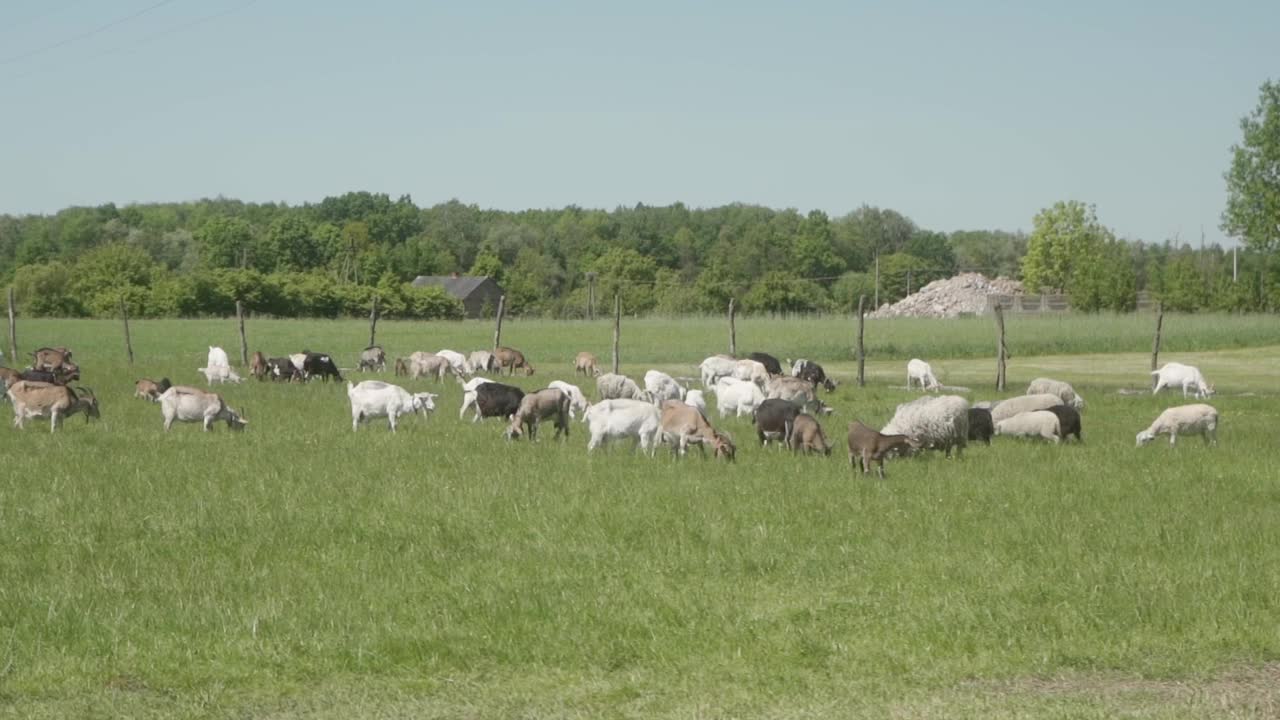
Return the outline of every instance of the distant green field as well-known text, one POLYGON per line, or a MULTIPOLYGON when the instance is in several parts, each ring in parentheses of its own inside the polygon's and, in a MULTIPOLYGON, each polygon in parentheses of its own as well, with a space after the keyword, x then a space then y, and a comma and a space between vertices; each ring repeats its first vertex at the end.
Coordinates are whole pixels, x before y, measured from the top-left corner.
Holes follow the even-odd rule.
MULTIPOLYGON (((458 384, 414 380, 405 386, 442 393, 433 418, 406 420, 395 436, 378 420, 352 434, 344 386, 243 383, 220 391, 252 420, 243 435, 185 425, 163 434, 159 407, 131 397, 133 379, 146 375, 193 383, 210 343, 239 352, 233 321, 134 322, 135 366, 127 367, 118 322, 22 320, 20 343, 70 345, 103 405, 101 421, 70 420, 52 436, 45 421, 0 435, 0 718, 698 717, 1089 718, 1274 717, 1280 700, 1280 491, 1275 428, 1280 420, 1280 328, 1273 318, 1167 316, 1164 358, 1197 363, 1219 388, 1220 445, 1211 449, 1196 439, 1135 449, 1134 434, 1181 396, 1115 393, 1148 386, 1151 317, 1010 319, 1010 396, 1042 373, 1072 381, 1088 400, 1082 445, 1054 446, 999 438, 950 461, 934 455, 889 462, 886 482, 850 473, 841 429, 853 418, 881 426, 904 399, 903 359, 927 357, 947 384, 971 387, 970 399, 994 398, 991 320, 868 322, 868 387, 854 384, 850 320, 739 320, 738 348, 819 359, 843 382, 828 400, 838 411, 823 423, 836 447, 829 459, 760 449, 746 419, 713 420, 738 439, 738 463, 642 456, 620 446, 588 457, 585 427, 575 422, 569 442, 505 443, 498 422, 460 422, 458 384)), ((636 377, 652 366, 682 374, 708 353, 727 350, 726 322, 624 319, 622 370, 636 377)), ((572 376, 570 358, 584 348, 608 359, 610 323, 515 321, 504 325, 504 342, 523 349, 539 370, 514 382, 529 389, 572 376)), ((250 347, 277 355, 307 347, 334 353, 348 367, 368 338, 366 322, 250 321, 250 347)), ((490 323, 380 323, 378 336, 392 356, 447 347, 464 351, 492 344, 490 323)))

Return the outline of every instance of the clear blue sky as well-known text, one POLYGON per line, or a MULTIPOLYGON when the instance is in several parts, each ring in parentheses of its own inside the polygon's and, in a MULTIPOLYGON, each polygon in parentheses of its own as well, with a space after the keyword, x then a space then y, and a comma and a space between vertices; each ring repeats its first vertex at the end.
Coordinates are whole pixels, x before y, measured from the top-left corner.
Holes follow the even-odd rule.
POLYGON ((69 205, 187 200, 220 195, 251 201, 309 202, 354 189, 409 195, 421 206, 453 199, 501 209, 672 203, 706 207, 736 201, 843 214, 864 203, 898 210, 928 228, 945 231, 976 228, 1029 229, 1035 212, 1060 199, 1096 203, 1099 218, 1123 237, 1159 241, 1180 232, 1183 241, 1218 241, 1229 146, 1239 140, 1238 120, 1254 107, 1262 80, 1280 75, 1280 1, 1254 2, 727 2, 347 2, 276 0, 174 0, 87 37, 78 37, 156 5, 160 0, 0 0, 0 213, 49 212, 69 205))

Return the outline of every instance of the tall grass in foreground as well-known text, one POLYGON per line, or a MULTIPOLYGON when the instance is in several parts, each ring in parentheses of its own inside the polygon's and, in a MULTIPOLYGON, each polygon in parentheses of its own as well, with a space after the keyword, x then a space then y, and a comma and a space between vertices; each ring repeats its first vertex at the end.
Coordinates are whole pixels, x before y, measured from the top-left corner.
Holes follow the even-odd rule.
MULTIPOLYGON (((38 422, 23 432, 0 427, 0 717, 735 717, 754 716, 963 717, 1110 717, 1121 707, 1097 697, 1100 682, 1172 679, 1191 688, 1227 668, 1280 662, 1280 478, 1275 471, 1276 396, 1239 373, 1232 394, 1213 399, 1223 414, 1220 448, 1205 448, 1198 439, 1136 450, 1133 435, 1179 397, 1111 395, 1091 381, 1098 368, 1081 362, 1071 376, 1088 399, 1084 444, 1059 447, 1000 439, 950 462, 934 455, 890 463, 885 482, 850 474, 841 429, 854 417, 878 426, 910 395, 875 382, 861 390, 844 383, 830 399, 838 414, 823 421, 837 448, 829 459, 759 449, 746 419, 719 421, 741 444, 738 464, 639 456, 622 447, 588 457, 580 422, 568 442, 505 443, 496 422, 459 422, 456 383, 408 382, 413 390, 439 389, 439 411, 429 420, 407 420, 395 436, 379 421, 353 434, 343 386, 247 384, 222 389, 231 405, 250 408, 252 424, 242 435, 183 426, 163 435, 159 407, 130 397, 135 374, 165 375, 190 382, 209 342, 234 347, 222 324, 137 323, 138 367, 122 366, 115 323, 28 323, 27 335, 72 345, 103 402, 103 419, 90 425, 73 417, 57 435, 38 422), (1039 692, 1032 680, 1081 677, 1077 695, 1039 692), (955 694, 1008 686, 960 710, 955 694)), ((567 362, 540 364, 600 329, 585 323, 517 323, 504 331, 533 357, 540 374, 515 381, 528 389, 571 375, 567 362)), ((262 323, 250 326, 274 350, 359 347, 359 323, 262 323)), ((387 323, 387 347, 483 346, 483 327, 387 323)), ((639 356, 697 358, 707 340, 637 320, 632 375, 644 369, 639 356)), ((751 330, 776 348, 815 329, 762 324, 751 330)), ((1182 713, 1177 702, 1141 697, 1134 716, 1213 716, 1182 713)), ((1264 683, 1249 718, 1278 698, 1264 683)), ((1265 349, 1238 354, 1256 363, 1276 363, 1265 349)))
MULTIPOLYGON (((1149 315, 1071 315, 1009 316, 1007 322, 1008 346, 1015 357, 1054 354, 1135 352, 1150 350, 1155 318, 1149 315)), ((917 357, 932 359, 988 357, 995 351, 995 328, 990 317, 941 320, 905 318, 866 321, 865 344, 870 358, 901 360, 917 357)), ((728 323, 723 317, 649 318, 622 320, 621 350, 625 363, 662 364, 695 364, 708 355, 728 350, 728 323)), ((780 319, 748 317, 737 319, 738 352, 766 351, 782 357, 808 357, 826 362, 851 358, 856 319, 829 316, 780 319)), ((603 361, 610 353, 613 320, 584 321, 522 320, 517 318, 504 321, 503 343, 523 350, 536 366, 567 366, 579 350, 595 351, 603 361)), ((250 320, 247 324, 250 349, 278 355, 306 348, 334 353, 344 365, 352 366, 368 339, 367 320, 250 320)), ((1162 348, 1169 353, 1280 345, 1280 319, 1266 315, 1169 315, 1165 317, 1162 348)), ((142 364, 179 357, 202 364, 208 345, 222 345, 234 357, 240 347, 234 319, 136 320, 131 323, 134 351, 142 364)), ((421 322, 380 321, 377 338, 392 356, 445 348, 464 351, 492 347, 492 321, 421 322)), ((125 341, 118 321, 33 319, 19 322, 19 339, 24 350, 46 345, 68 345, 85 359, 123 358, 125 341)))

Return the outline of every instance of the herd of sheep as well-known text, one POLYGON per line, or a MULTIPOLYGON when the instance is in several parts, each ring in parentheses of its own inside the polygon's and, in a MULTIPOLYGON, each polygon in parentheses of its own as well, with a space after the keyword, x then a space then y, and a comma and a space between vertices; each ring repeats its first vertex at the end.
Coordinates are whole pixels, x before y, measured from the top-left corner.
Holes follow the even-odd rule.
MULTIPOLYGON (((593 354, 578 353, 573 372, 595 382, 595 403, 575 385, 559 379, 532 393, 482 376, 483 372, 533 375, 535 370, 520 351, 502 347, 467 355, 449 350, 417 353, 396 361, 397 371, 412 377, 456 375, 464 392, 459 417, 473 409, 474 420, 495 416, 508 422, 504 437, 535 439, 540 422, 553 422, 556 437, 569 435, 569 423, 580 414, 590 436, 588 452, 616 439, 629 439, 651 454, 664 442, 682 456, 692 444, 732 461, 737 451, 730 436, 712 425, 705 393, 713 394, 719 418, 750 416, 762 445, 773 441, 793 450, 829 454, 833 447, 817 418, 833 411, 817 395, 820 388, 832 393, 837 383, 818 364, 807 360, 787 361, 789 373, 775 357, 757 352, 745 359, 716 354, 698 365, 702 389, 687 387, 695 378, 676 378, 655 369, 645 373, 642 384, 624 375, 603 372, 593 354)), ((971 403, 959 395, 935 394, 944 389, 928 363, 914 358, 907 363, 907 387, 934 392, 897 406, 891 420, 879 431, 855 420, 848 425, 847 444, 850 463, 868 473, 873 464, 882 478, 885 458, 929 448, 958 454, 971 440, 990 444, 992 436, 1032 437, 1056 443, 1070 437, 1082 440, 1081 414, 1086 402, 1069 383, 1047 378, 1032 380, 1024 395, 996 402, 971 403)), ((37 350, 35 366, 22 373, 0 368, 19 428, 31 417, 49 417, 53 431, 64 417, 80 412, 98 417, 97 399, 82 388, 73 389, 57 379, 74 367, 65 348, 37 350), (51 381, 31 380, 30 372, 51 373, 51 381)), ((202 422, 206 431, 218 419, 237 430, 248 423, 215 392, 170 383, 167 379, 137 381, 136 396, 161 403, 166 431, 174 421, 202 422)), ((434 411, 436 393, 413 393, 385 381, 347 382, 353 430, 369 418, 386 417, 393 432, 401 415, 434 411)), ((1136 437, 1139 447, 1164 434, 1173 445, 1179 436, 1198 435, 1215 444, 1218 412, 1206 403, 1170 407, 1136 437)), ((314 377, 343 380, 328 354, 306 352, 271 360, 256 352, 249 372, 260 380, 304 381, 314 377)), ((1154 393, 1168 386, 1204 399, 1214 392, 1197 368, 1170 362, 1154 373, 1154 393)), ((221 348, 211 347, 205 367, 199 369, 209 385, 241 381, 221 348)), ((358 370, 385 370, 387 357, 378 346, 362 351, 358 370)))

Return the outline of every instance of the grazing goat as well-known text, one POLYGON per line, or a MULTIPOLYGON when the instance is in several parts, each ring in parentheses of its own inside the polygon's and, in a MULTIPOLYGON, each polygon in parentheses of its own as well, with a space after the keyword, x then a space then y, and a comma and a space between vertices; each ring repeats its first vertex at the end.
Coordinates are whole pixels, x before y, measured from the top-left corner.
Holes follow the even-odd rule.
POLYGON ((877 472, 881 479, 885 479, 884 464, 885 457, 895 453, 904 454, 911 450, 918 449, 920 444, 907 435, 897 434, 885 435, 858 421, 852 421, 848 427, 848 451, 850 463, 856 469, 858 460, 860 460, 863 474, 869 474, 871 463, 878 463, 877 472))
POLYGON ((762 365, 770 376, 777 376, 782 374, 782 369, 780 361, 774 356, 767 353, 759 352, 752 352, 747 357, 751 360, 758 362, 762 365))
POLYGON ((1216 431, 1219 419, 1219 412, 1208 404, 1190 404, 1167 409, 1146 429, 1136 435, 1137 446, 1141 447, 1151 442, 1158 435, 1167 433, 1170 437, 1170 446, 1176 445, 1177 435, 1201 435, 1207 444, 1217 445, 1216 431))
POLYGON ((189 386, 173 386, 161 395, 159 399, 164 420, 164 431, 169 431, 174 421, 189 422, 202 422, 204 432, 208 432, 215 421, 223 420, 231 430, 241 430, 249 422, 233 409, 227 406, 219 394, 205 391, 189 386))
POLYGON ((907 390, 911 389, 914 382, 920 386, 922 390, 930 390, 937 391, 941 386, 934 374, 930 364, 914 357, 907 363, 907 390))
POLYGON ((766 399, 763 392, 755 383, 739 380, 726 376, 719 379, 714 386, 719 417, 723 418, 732 413, 737 417, 752 414, 766 399))
POLYGON ((831 446, 827 440, 821 426, 815 418, 810 415, 802 413, 797 415, 793 424, 789 444, 793 452, 817 452, 830 456, 831 446))
POLYGON ((269 369, 268 361, 265 355, 261 351, 256 351, 251 355, 250 366, 250 375, 260 381, 266 380, 269 369))
POLYGON ((500 374, 502 369, 509 369, 509 374, 514 376, 516 369, 523 369, 525 375, 530 376, 534 374, 535 370, 531 363, 528 362, 523 354, 518 350, 507 347, 498 347, 494 352, 500 374))
POLYGON ((1155 394, 1165 387, 1181 387, 1185 399, 1189 389, 1193 391, 1196 398, 1206 398, 1214 394, 1214 387, 1208 384, 1199 369, 1193 366, 1173 362, 1167 363, 1158 370, 1150 372, 1157 378, 1152 393, 1155 394))
POLYGON ((15 383, 8 388, 7 394, 13 405, 15 415, 14 426, 20 429, 24 428, 26 420, 47 415, 50 417, 50 432, 55 431, 62 423, 63 419, 79 412, 84 412, 87 422, 92 418, 100 418, 98 402, 92 391, 86 388, 77 388, 79 394, 67 386, 23 380, 15 383))
POLYGON ((466 356, 461 353, 447 349, 436 351, 435 355, 446 359, 449 363, 455 375, 464 379, 469 377, 473 373, 473 369, 466 356))
POLYGON ((699 366, 702 383, 705 389, 713 389, 721 377, 732 377, 737 366, 737 360, 727 356, 717 355, 706 358, 699 366))
POLYGON ((757 430, 757 436, 762 446, 767 445, 769 440, 779 440, 781 445, 789 447, 796 419, 801 413, 800 407, 789 401, 776 398, 764 400, 756 409, 753 414, 757 430))
POLYGON ((807 412, 830 414, 834 409, 826 405, 817 397, 814 384, 804 379, 787 376, 779 376, 771 379, 766 387, 766 398, 779 398, 788 400, 800 406, 807 412))
POLYGON ((574 365, 576 375, 579 373, 589 377, 600 376, 602 372, 599 367, 597 357, 593 354, 585 351, 577 353, 574 365))
POLYGON ((140 379, 135 384, 135 397, 145 399, 153 402, 157 402, 160 396, 172 386, 168 378, 163 378, 158 382, 147 379, 140 379))
POLYGON ((387 416, 390 429, 394 434, 396 430, 397 419, 400 415, 411 414, 434 409, 434 393, 413 394, 401 387, 380 381, 365 381, 356 385, 348 382, 347 392, 351 407, 353 432, 357 430, 360 422, 368 418, 387 416))
POLYGON ((586 411, 586 420, 590 434, 588 453, 612 439, 634 438, 640 449, 653 455, 662 433, 659 409, 648 402, 634 399, 614 399, 597 402, 586 411))
POLYGON ((530 441, 536 440, 537 425, 544 419, 553 419, 556 432, 553 439, 558 439, 562 433, 567 441, 569 434, 569 412, 570 400, 568 395, 560 389, 548 387, 544 389, 529 393, 523 396, 515 413, 511 415, 510 423, 506 433, 507 439, 516 439, 526 432, 530 441))
POLYGON ((373 371, 385 371, 386 363, 386 356, 383 348, 379 345, 372 345, 362 350, 359 359, 357 369, 360 372, 373 371))
POLYGON ((569 411, 569 417, 571 421, 576 418, 576 413, 585 413, 590 404, 580 389, 576 386, 563 381, 556 380, 549 383, 549 387, 558 389, 565 393, 569 398, 570 402, 569 411))
POLYGON ((730 462, 734 462, 736 455, 736 448, 729 437, 713 428, 703 413, 679 400, 667 400, 661 405, 660 422, 663 440, 671 444, 673 454, 678 457, 686 454, 688 445, 696 444, 705 457, 705 446, 709 444, 714 448, 714 457, 723 457, 730 462))

